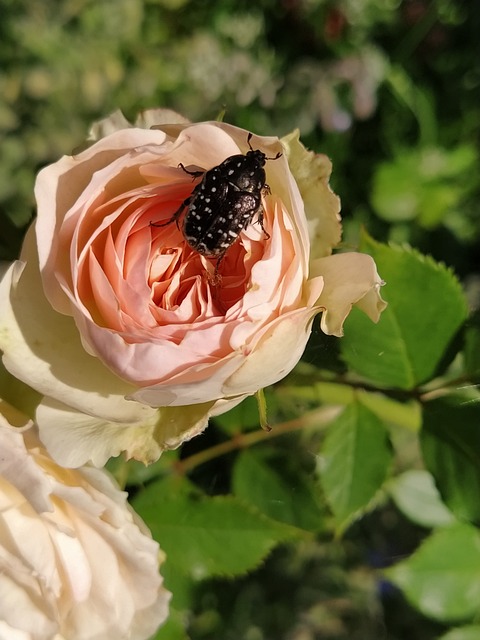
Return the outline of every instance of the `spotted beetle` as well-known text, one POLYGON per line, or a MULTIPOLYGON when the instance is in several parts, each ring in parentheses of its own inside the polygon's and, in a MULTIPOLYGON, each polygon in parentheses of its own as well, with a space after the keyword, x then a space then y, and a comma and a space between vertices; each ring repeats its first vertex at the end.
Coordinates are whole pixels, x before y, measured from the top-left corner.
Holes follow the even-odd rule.
POLYGON ((259 223, 264 233, 263 222, 262 194, 269 192, 264 167, 266 161, 278 159, 283 153, 278 152, 275 157, 269 158, 262 151, 253 149, 250 141, 253 133, 249 133, 247 140, 250 149, 247 153, 230 156, 219 165, 207 171, 188 171, 183 164, 179 165, 184 171, 195 178, 203 176, 202 180, 195 187, 190 195, 166 223, 150 223, 154 226, 165 226, 175 221, 177 225, 181 214, 186 210, 183 222, 182 231, 185 239, 189 246, 205 257, 217 259, 216 274, 220 262, 229 248, 237 239, 241 231, 249 225, 257 213, 259 223))

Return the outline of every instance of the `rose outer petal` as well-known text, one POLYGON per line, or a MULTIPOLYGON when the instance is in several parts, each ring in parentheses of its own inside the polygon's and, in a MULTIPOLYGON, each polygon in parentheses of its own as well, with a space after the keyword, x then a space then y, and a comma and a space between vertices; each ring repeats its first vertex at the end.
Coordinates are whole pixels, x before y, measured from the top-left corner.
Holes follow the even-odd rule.
MULTIPOLYGON (((125 452, 127 459, 133 458, 146 464, 156 461, 164 450, 177 448, 181 444, 202 432, 207 426, 209 417, 222 414, 238 404, 247 396, 243 395, 228 399, 222 399, 215 403, 206 403, 183 407, 162 408, 154 413, 152 418, 142 424, 125 425, 114 422, 103 421, 71 408, 50 398, 44 398, 37 408, 36 417, 41 438, 53 459, 65 468, 75 468, 90 463, 100 467, 104 465, 110 457, 125 452)), ((32 427, 33 422, 4 401, 0 400, 0 429, 8 425, 4 417, 8 417, 8 424, 22 424, 14 430, 21 433, 32 427)), ((16 468, 15 457, 3 460, 4 468, 16 468)), ((41 489, 41 485, 37 483, 35 488, 29 488, 33 501, 41 489)), ((38 501, 34 506, 48 511, 48 505, 38 501)), ((19 484, 23 478, 17 474, 19 484)), ((25 475, 29 469, 23 469, 25 475)))
MULTIPOLYGON (((160 149, 167 136, 161 131, 157 131, 129 128, 114 133, 106 138, 102 139, 88 149, 75 156, 63 156, 59 161, 46 167, 39 172, 35 185, 35 196, 37 203, 38 215, 35 224, 38 245, 40 270, 48 274, 43 279, 43 285, 47 296, 54 307, 67 313, 69 308, 65 303, 65 297, 52 273, 65 261, 67 257, 59 253, 59 231, 64 222, 65 216, 94 178, 96 173, 119 158, 128 157, 139 147, 157 144, 160 149), (57 195, 54 199, 51 194, 57 195)), ((25 259, 22 252, 21 258, 25 259)))
MULTIPOLYGON (((100 420, 94 416, 90 416, 46 397, 37 408, 36 417, 42 441, 55 461, 65 467, 78 467, 90 462, 97 466, 103 466, 109 458, 124 452, 127 459, 135 459, 146 464, 156 461, 164 450, 177 448, 181 444, 202 432, 207 427, 209 416, 217 413, 217 407, 213 402, 182 407, 166 407, 156 410, 151 417, 142 423, 127 425, 100 420)), ((243 397, 231 401, 228 405, 223 405, 224 412, 241 401, 243 397)))
POLYGON ((380 296, 380 288, 384 283, 378 274, 374 260, 368 254, 352 253, 335 254, 326 258, 317 259, 312 266, 312 272, 323 277, 325 285, 317 303, 323 311, 321 322, 322 331, 327 334, 341 337, 343 333, 343 324, 353 305, 357 306, 375 322, 379 320, 380 314, 388 304, 380 296))
POLYGON ((332 164, 327 156, 308 151, 299 140, 300 133, 298 129, 281 139, 288 159, 288 165, 297 183, 303 201, 310 232, 311 248, 310 259, 318 258, 330 255, 333 248, 340 242, 342 230, 340 213, 340 199, 330 188, 329 181, 332 170, 332 164))
POLYGON ((89 355, 83 347, 73 319, 55 312, 44 295, 37 263, 33 232, 29 229, 25 243, 30 248, 26 252, 30 257, 27 264, 18 261, 12 264, 0 283, 0 348, 3 352, 3 363, 9 372, 39 392, 103 420, 132 424, 142 422, 152 416, 153 410, 149 407, 125 400, 125 396, 130 394, 136 389, 113 374, 96 358, 89 355))

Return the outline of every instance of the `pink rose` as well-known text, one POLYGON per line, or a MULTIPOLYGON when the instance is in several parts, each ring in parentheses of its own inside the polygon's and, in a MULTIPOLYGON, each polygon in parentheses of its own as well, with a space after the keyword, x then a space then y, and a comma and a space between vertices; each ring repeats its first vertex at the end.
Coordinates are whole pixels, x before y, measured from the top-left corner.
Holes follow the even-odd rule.
POLYGON ((200 255, 186 243, 180 225, 153 226, 168 222, 201 178, 195 179, 179 166, 206 171, 233 155, 248 152, 247 131, 219 122, 190 123, 172 112, 159 110, 146 113, 133 127, 119 113, 97 125, 91 133, 96 142, 75 156, 66 156, 41 171, 35 188, 39 215, 22 251, 21 262, 12 267, 2 283, 4 298, 10 298, 0 316, 5 366, 15 375, 45 396, 36 412, 43 439, 62 463, 81 464, 88 458, 98 463, 122 450, 139 459, 154 460, 164 447, 172 447, 204 429, 209 416, 221 413, 259 389, 274 383, 291 371, 303 353, 315 314, 323 310, 322 329, 341 336, 343 320, 356 302, 376 321, 384 305, 379 295, 380 280, 371 257, 359 254, 329 255, 340 237, 339 202, 327 185, 331 167, 328 159, 305 151, 295 133, 283 139, 253 136, 250 144, 275 160, 266 160, 267 190, 262 196, 264 230, 253 220, 226 253, 219 266, 220 282, 214 282, 216 261, 200 255), (77 427, 76 436, 67 434, 66 420, 77 427), (55 423, 64 435, 52 435, 55 423), (103 444, 91 445, 98 435, 103 444))

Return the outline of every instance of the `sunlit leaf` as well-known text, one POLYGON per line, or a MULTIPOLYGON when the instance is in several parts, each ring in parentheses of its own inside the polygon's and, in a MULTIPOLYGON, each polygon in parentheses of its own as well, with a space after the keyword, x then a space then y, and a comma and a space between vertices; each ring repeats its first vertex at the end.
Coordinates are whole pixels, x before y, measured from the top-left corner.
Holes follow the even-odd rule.
POLYGON ((388 490, 398 508, 413 522, 422 526, 432 528, 452 524, 456 519, 442 502, 431 476, 427 471, 411 469, 394 478, 388 485, 388 490))
POLYGON ((242 574, 256 567, 278 543, 298 536, 295 529, 274 521, 253 510, 236 498, 229 496, 215 497, 195 496, 183 490, 171 492, 166 497, 164 483, 158 482, 150 485, 133 500, 133 505, 146 522, 165 553, 170 567, 197 580, 214 576, 230 576, 242 574))
POLYGON ((409 601, 425 615, 443 621, 451 621, 467 619, 480 613, 480 532, 475 528, 466 524, 457 524, 439 530, 426 540, 416 552, 408 559, 387 570, 385 575, 404 592, 409 601))
POLYGON ((383 424, 374 413, 358 402, 349 405, 339 417, 331 424, 322 448, 320 458, 320 472, 323 489, 334 514, 338 531, 342 531, 353 520, 364 512, 386 480, 392 459, 391 447, 387 432, 383 424))
POLYGON ((452 272, 443 265, 421 255, 413 250, 388 247, 366 239, 362 248, 374 257, 380 274, 386 282, 381 294, 389 303, 377 325, 373 325, 365 315, 353 310, 345 324, 345 334, 341 341, 342 356, 352 369, 382 386, 410 389, 433 378, 452 340, 467 316, 467 306, 461 287, 452 272))
POLYGON ((168 619, 150 640, 189 640, 189 637, 186 631, 187 621, 186 622, 187 616, 178 611, 170 606, 169 615, 168 619))

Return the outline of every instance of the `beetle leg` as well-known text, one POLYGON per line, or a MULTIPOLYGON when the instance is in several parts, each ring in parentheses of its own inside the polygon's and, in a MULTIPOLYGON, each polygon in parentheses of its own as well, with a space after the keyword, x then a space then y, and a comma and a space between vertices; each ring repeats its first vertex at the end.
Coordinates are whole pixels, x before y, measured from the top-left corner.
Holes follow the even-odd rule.
POLYGON ((263 206, 261 206, 258 213, 257 222, 260 226, 267 240, 271 237, 269 233, 265 230, 263 223, 264 217, 264 213, 263 206))
POLYGON ((189 205, 191 201, 191 196, 185 200, 183 202, 177 210, 167 222, 162 223, 158 223, 150 222, 150 226, 157 227, 163 227, 168 225, 175 221, 178 229, 180 230, 179 223, 179 219, 182 213, 189 205))
POLYGON ((189 175, 193 176, 194 179, 203 175, 204 175, 205 171, 191 171, 187 169, 186 168, 183 164, 184 163, 179 163, 178 167, 182 169, 183 171, 189 175))

